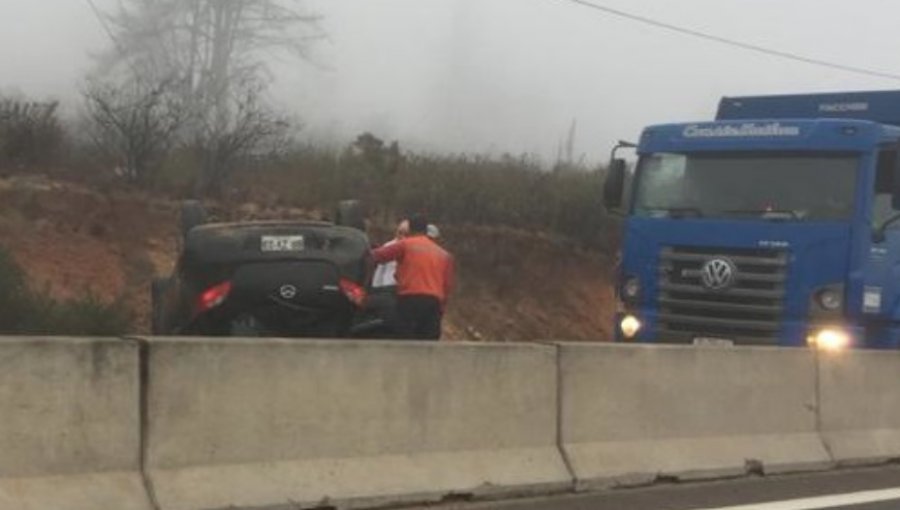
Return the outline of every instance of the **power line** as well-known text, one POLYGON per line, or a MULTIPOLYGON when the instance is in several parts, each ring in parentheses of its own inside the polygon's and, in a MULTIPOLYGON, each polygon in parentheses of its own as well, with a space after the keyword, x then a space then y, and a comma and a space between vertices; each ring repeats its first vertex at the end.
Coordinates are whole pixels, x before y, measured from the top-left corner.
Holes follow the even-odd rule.
POLYGON ((584 0, 559 0, 565 2, 569 2, 632 21, 705 40, 781 58, 858 74, 900 81, 900 74, 895 74, 869 69, 845 65, 809 57, 789 52, 734 40, 675 25, 616 9, 584 0))

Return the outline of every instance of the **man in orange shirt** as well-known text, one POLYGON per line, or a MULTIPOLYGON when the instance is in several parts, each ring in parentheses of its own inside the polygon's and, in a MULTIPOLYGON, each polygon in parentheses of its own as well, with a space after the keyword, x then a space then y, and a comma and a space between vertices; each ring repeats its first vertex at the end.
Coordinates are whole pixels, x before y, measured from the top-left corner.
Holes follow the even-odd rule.
POLYGON ((396 279, 397 283, 397 334, 402 338, 428 340, 440 340, 442 320, 448 298, 453 286, 454 265, 452 256, 427 236, 428 220, 418 214, 409 220, 409 235, 395 243, 389 244, 375 250, 373 256, 376 263, 381 264, 392 261, 397 261, 396 279))

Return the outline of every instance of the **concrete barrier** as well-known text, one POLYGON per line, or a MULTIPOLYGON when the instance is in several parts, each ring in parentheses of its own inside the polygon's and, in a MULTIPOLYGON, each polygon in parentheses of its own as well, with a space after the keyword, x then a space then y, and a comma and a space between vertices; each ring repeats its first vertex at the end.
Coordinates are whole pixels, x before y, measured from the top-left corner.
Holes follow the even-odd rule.
POLYGON ((0 510, 150 510, 140 473, 139 370, 137 345, 116 340, 32 339, 0 339, 0 510))
POLYGON ((900 459, 900 353, 880 351, 853 351, 836 354, 822 353, 819 357, 821 402, 820 406, 822 435, 836 461, 843 464, 869 463, 892 459, 900 459))
POLYGON ((825 468, 835 464, 871 463, 900 458, 900 353, 857 351, 833 355, 806 350, 751 348, 733 349, 581 344, 526 345, 170 339, 146 340, 143 388, 137 342, 85 339, 0 339, 0 510, 206 510, 228 508, 298 508, 325 505, 341 508, 439 499, 448 495, 511 495, 570 489, 573 471, 580 489, 647 483, 663 477, 690 479, 825 468))
POLYGON ((304 507, 321 504, 348 507, 389 502, 436 499, 452 493, 480 494, 545 490, 571 486, 571 479, 557 447, 556 349, 537 345, 484 345, 342 342, 304 342, 265 340, 149 340, 147 467, 161 510, 192 510, 230 508, 304 507))
POLYGON ((811 351, 755 348, 735 349, 608 345, 562 345, 560 356, 561 386, 563 395, 561 421, 563 446, 581 487, 640 484, 650 482, 659 477, 698 478, 738 475, 761 469, 768 473, 827 467, 831 461, 816 431, 815 356, 811 351))

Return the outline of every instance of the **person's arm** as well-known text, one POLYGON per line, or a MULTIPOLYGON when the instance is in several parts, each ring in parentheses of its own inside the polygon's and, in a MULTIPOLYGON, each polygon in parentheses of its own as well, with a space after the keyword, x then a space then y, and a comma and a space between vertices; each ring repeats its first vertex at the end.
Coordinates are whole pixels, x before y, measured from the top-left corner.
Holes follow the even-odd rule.
POLYGON ((387 262, 394 261, 401 259, 403 256, 405 244, 402 242, 396 242, 394 243, 390 243, 376 249, 372 252, 373 260, 378 264, 382 264, 387 262))

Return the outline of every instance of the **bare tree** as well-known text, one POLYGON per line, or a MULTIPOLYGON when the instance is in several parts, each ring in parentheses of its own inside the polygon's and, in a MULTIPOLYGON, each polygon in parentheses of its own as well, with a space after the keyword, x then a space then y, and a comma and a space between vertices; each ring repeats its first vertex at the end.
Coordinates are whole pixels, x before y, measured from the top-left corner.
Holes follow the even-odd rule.
POLYGON ((202 153, 202 171, 200 177, 195 184, 195 195, 221 192, 221 185, 232 173, 237 165, 254 156, 271 155, 278 150, 279 145, 286 145, 290 138, 292 125, 288 117, 279 114, 265 104, 262 97, 264 86, 252 80, 233 85, 233 96, 229 102, 233 109, 226 118, 217 117, 209 122, 204 123, 197 146, 202 153))
POLYGON ((89 134, 100 149, 106 151, 123 164, 124 176, 135 182, 145 183, 176 141, 176 135, 187 117, 185 110, 180 107, 180 99, 169 92, 171 84, 166 82, 147 86, 138 81, 133 81, 124 87, 107 83, 92 82, 84 93, 85 104, 90 123, 89 134))
POLYGON ((265 104, 265 85, 269 80, 266 58, 278 52, 308 60, 311 44, 324 36, 318 25, 319 17, 304 12, 299 0, 121 0, 117 10, 108 14, 108 22, 115 39, 115 48, 102 57, 99 63, 107 79, 120 80, 136 76, 144 83, 171 82, 184 110, 188 115, 181 134, 183 143, 199 146, 204 156, 204 169, 196 191, 214 189, 220 179, 230 173, 235 159, 262 146, 265 138, 281 136, 286 130, 286 119, 276 114, 265 104))
POLYGON ((230 90, 233 85, 260 78, 268 72, 265 62, 273 51, 309 60, 311 44, 322 37, 317 16, 303 12, 298 0, 126 0, 109 18, 117 42, 116 47, 101 60, 101 67, 111 73, 137 71, 145 78, 160 80, 176 78, 188 105, 198 118, 218 117, 217 122, 227 122, 232 95, 230 90))

